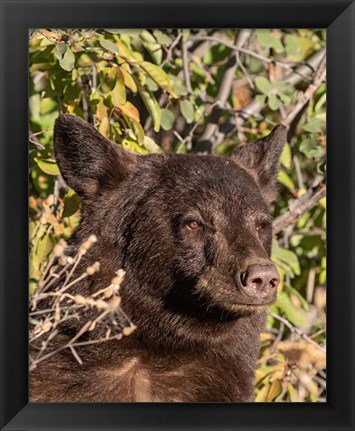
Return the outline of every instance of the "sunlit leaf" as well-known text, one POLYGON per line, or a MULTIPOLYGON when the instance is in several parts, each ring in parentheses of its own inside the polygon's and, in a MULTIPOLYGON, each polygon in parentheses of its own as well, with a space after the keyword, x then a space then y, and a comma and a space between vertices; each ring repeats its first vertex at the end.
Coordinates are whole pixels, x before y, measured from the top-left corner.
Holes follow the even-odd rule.
POLYGON ((295 190, 295 187, 292 180, 288 174, 283 170, 280 170, 277 176, 277 180, 288 189, 291 191, 295 190))
POLYGON ((262 47, 266 48, 270 48, 274 49, 276 53, 281 53, 284 51, 284 47, 281 41, 281 39, 282 33, 278 31, 277 32, 267 29, 259 29, 255 31, 255 32, 260 43, 262 47))
POLYGON ((286 143, 281 154, 280 159, 281 165, 288 169, 292 168, 291 167, 292 159, 291 149, 289 144, 287 143, 286 143))
POLYGON ((272 402, 273 401, 281 394, 282 390, 282 385, 280 381, 281 380, 274 380, 271 385, 269 391, 267 395, 266 401, 268 402, 272 402))
POLYGON ((138 109, 130 102, 128 101, 123 105, 118 105, 118 109, 124 114, 135 120, 136 122, 140 122, 140 117, 138 109))
POLYGON ((139 87, 139 93, 147 109, 153 120, 154 127, 154 131, 157 132, 160 130, 161 118, 161 110, 157 101, 152 93, 146 90, 142 87, 139 87))
POLYGON ((155 30, 154 32, 154 36, 159 44, 162 44, 168 46, 170 45, 172 41, 170 37, 166 34, 159 30, 155 30))
POLYGON ((103 136, 108 137, 109 128, 110 126, 110 122, 108 117, 104 117, 101 122, 99 126, 99 131, 103 136))
POLYGON ((143 61, 140 65, 161 88, 169 93, 174 97, 178 97, 177 96, 167 75, 161 68, 147 61, 143 61))
POLYGON ((118 54, 118 49, 114 42, 110 41, 112 40, 104 39, 100 39, 100 43, 102 47, 109 51, 114 52, 112 53, 118 54))
POLYGON ((157 145, 153 139, 147 136, 145 136, 144 139, 144 146, 149 152, 150 153, 161 153, 163 152, 161 148, 157 145))
POLYGON ((119 107, 127 102, 126 101, 126 94, 125 87, 122 80, 118 77, 117 77, 115 85, 112 91, 109 93, 111 97, 112 102, 114 106, 119 107))
POLYGON ((36 158, 34 159, 42 171, 49 175, 60 175, 60 173, 59 168, 55 161, 50 159, 44 159, 36 158))
POLYGON ((60 60, 59 58, 59 63, 62 68, 67 71, 71 71, 74 67, 75 63, 75 56, 74 54, 68 45, 66 45, 66 49, 64 54, 62 58, 60 60))
POLYGON ((127 149, 136 153, 144 155, 148 153, 148 152, 145 148, 141 147, 138 143, 132 140, 128 139, 124 139, 122 142, 122 146, 127 149))

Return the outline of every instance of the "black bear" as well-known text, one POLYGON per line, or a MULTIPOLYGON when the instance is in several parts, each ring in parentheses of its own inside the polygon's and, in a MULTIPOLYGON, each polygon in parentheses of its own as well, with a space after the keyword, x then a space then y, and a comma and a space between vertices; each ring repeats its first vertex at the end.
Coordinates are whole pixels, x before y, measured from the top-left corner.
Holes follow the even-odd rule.
POLYGON ((76 293, 90 294, 107 285, 118 268, 123 268, 126 273, 121 291, 123 309, 138 328, 130 337, 77 348, 84 364, 79 365, 68 348, 42 362, 31 374, 30 391, 32 401, 115 402, 147 401, 158 402, 246 402, 254 399, 254 373, 260 347, 259 338, 265 322, 266 306, 274 302, 280 275, 270 260, 272 231, 269 207, 276 194, 276 175, 280 157, 286 138, 286 128, 279 124, 267 137, 241 147, 228 156, 164 154, 136 155, 107 140, 89 124, 74 116, 62 115, 56 120, 54 132, 55 156, 65 181, 82 199, 82 220, 70 242, 72 246, 80 244, 92 234, 97 235, 97 242, 77 269, 82 270, 89 261, 98 260, 102 264, 99 272, 81 282, 76 288, 76 293))

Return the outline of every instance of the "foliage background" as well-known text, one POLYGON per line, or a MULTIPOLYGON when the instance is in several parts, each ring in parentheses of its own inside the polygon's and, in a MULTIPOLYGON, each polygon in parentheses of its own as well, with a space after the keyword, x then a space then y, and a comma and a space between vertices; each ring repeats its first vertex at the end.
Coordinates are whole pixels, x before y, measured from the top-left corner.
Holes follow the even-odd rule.
POLYGON ((101 133, 119 145, 141 154, 166 152, 187 153, 193 152, 226 154, 237 147, 269 133, 273 126, 281 122, 289 127, 288 142, 281 157, 281 169, 279 174, 280 196, 273 208, 275 236, 272 257, 282 277, 277 303, 270 308, 266 329, 262 336, 262 348, 256 376, 256 401, 326 401, 326 319, 325 311, 326 251, 325 247, 326 225, 325 177, 326 171, 326 136, 325 31, 304 29, 222 30, 156 29, 134 30, 108 29, 37 29, 30 32, 29 49, 29 86, 30 266, 30 296, 34 295, 39 281, 59 239, 69 237, 80 220, 80 203, 74 192, 65 186, 53 157, 53 124, 60 113, 70 113, 82 117, 97 127, 101 133))

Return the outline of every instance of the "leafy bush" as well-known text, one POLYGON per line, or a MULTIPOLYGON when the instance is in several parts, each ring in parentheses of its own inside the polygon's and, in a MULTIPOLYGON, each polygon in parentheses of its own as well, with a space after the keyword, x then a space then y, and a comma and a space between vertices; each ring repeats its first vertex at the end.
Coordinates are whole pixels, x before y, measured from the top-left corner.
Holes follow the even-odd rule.
POLYGON ((118 144, 140 154, 167 152, 186 153, 194 152, 226 154, 240 145, 266 135, 279 121, 289 126, 288 142, 281 157, 280 196, 273 209, 275 219, 272 257, 282 276, 278 299, 269 312, 266 331, 262 335, 262 349, 256 376, 256 401, 325 401, 325 357, 325 291, 326 269, 325 246, 326 210, 325 189, 326 115, 325 56, 325 32, 320 30, 188 30, 159 30, 81 29, 49 30, 31 30, 29 43, 30 107, 30 294, 35 293, 59 239, 68 239, 80 220, 79 198, 63 182, 53 156, 53 124, 58 115, 65 112, 80 116, 94 125, 102 134, 118 144))

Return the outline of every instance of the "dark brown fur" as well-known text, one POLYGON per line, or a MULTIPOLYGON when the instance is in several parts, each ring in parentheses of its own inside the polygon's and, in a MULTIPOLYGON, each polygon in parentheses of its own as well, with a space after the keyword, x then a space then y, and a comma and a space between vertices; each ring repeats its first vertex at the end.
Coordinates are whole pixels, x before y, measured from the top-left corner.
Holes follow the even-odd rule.
MULTIPOLYGON (((79 274, 87 266, 87 262, 100 261, 102 270, 78 285, 76 292, 87 295, 110 284, 116 270, 122 268, 127 272, 122 288, 122 306, 138 328, 133 334, 120 340, 78 349, 84 365, 79 365, 69 351, 64 351, 39 365, 31 374, 30 391, 32 401, 101 402, 142 401, 226 402, 252 401, 255 365, 259 352, 259 340, 265 319, 265 299, 245 297, 236 280, 249 264, 269 262, 272 235, 268 212, 270 203, 275 196, 275 178, 279 158, 285 139, 285 128, 279 125, 268 137, 243 147, 228 157, 166 154, 139 156, 130 154, 108 141, 84 121, 72 116, 61 116, 55 124, 55 154, 64 179, 82 197, 82 222, 69 243, 77 245, 94 233, 99 239, 78 270, 79 274), (199 228, 193 231, 187 227, 191 220, 199 222, 199 228)), ((64 339, 77 329, 74 323, 60 335, 64 339)))

